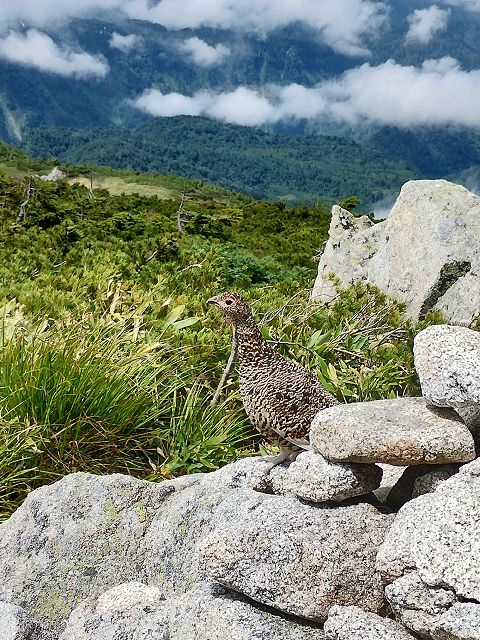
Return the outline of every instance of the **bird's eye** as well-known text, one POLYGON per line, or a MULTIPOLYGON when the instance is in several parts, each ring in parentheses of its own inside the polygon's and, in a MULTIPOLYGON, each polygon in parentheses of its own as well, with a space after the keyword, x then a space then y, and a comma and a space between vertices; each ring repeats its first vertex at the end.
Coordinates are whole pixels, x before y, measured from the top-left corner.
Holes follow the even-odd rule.
POLYGON ((227 299, 226 301, 225 299, 225 304, 227 305, 231 305, 233 302, 233 300, 231 299, 227 299))

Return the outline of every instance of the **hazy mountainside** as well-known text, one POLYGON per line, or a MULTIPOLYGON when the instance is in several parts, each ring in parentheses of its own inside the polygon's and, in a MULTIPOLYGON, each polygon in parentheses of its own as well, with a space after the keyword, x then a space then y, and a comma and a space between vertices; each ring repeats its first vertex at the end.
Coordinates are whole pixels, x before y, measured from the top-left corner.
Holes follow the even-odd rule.
POLYGON ((363 140, 364 148, 380 152, 393 159, 401 159, 414 171, 426 178, 436 178, 464 171, 475 165, 480 164, 480 131, 472 129, 462 129, 451 127, 418 127, 408 130, 404 130, 394 127, 383 127, 374 131, 363 140))
POLYGON ((353 194, 359 196, 365 205, 374 202, 418 175, 405 164, 372 148, 366 149, 350 139, 314 135, 269 134, 257 129, 219 123, 204 118, 186 116, 151 120, 135 129, 105 129, 71 130, 60 128, 40 128, 31 131, 25 139, 24 148, 35 157, 56 157, 62 162, 80 163, 84 162, 115 167, 182 175, 192 179, 209 180, 229 189, 245 192, 256 198, 279 199, 288 202, 316 202, 318 198, 337 200, 353 194))
POLYGON ((25 138, 23 145, 26 151, 36 157, 53 158, 76 164, 84 162, 121 168, 181 175, 191 179, 207 180, 236 191, 243 191, 256 198, 281 199, 287 202, 315 202, 319 197, 335 201, 353 193, 360 197, 364 206, 368 207, 397 190, 409 179, 451 177, 472 189, 476 184, 474 167, 480 165, 480 132, 472 129, 458 129, 451 127, 427 127, 404 130, 393 127, 382 127, 359 137, 357 141, 344 137, 309 134, 268 133, 259 129, 226 124, 200 117, 178 116, 153 119, 134 129, 111 128, 79 129, 75 130, 55 127, 33 129, 25 138))
POLYGON ((308 87, 366 62, 371 65, 379 64, 390 58, 403 65, 418 65, 428 58, 454 57, 465 70, 479 67, 478 36, 480 15, 451 6, 447 36, 434 38, 429 44, 406 44, 407 16, 412 10, 432 5, 428 0, 397 0, 390 3, 389 21, 376 36, 367 38, 370 55, 366 57, 344 55, 323 44, 315 32, 300 24, 295 24, 260 35, 246 32, 238 33, 216 29, 182 29, 169 31, 160 25, 142 21, 110 17, 109 21, 94 19, 75 19, 61 31, 44 29, 53 38, 68 43, 72 50, 85 50, 102 58, 109 66, 109 72, 104 79, 73 78, 39 71, 35 68, 0 60, 0 136, 6 141, 18 141, 28 128, 44 125, 79 127, 118 125, 135 126, 147 118, 128 102, 152 86, 165 93, 174 92, 189 95, 200 89, 228 90, 241 85, 254 87, 277 83, 283 85, 297 83, 308 87), (178 45, 194 35, 213 45, 222 43, 232 52, 218 65, 207 67, 196 64, 181 51, 178 45), (138 36, 140 44, 128 52, 112 48, 109 41, 113 32, 138 36))
MULTIPOLYGON (((415 74, 427 59, 443 60, 442 66, 458 63, 459 74, 480 67, 478 40, 480 14, 452 4, 442 4, 441 10, 448 16, 448 28, 427 42, 406 42, 406 35, 413 10, 432 7, 429 0, 393 0, 387 3, 389 18, 376 32, 361 37, 366 53, 348 56, 323 41, 320 33, 300 22, 262 33, 244 29, 233 31, 210 28, 169 30, 158 24, 111 15, 102 18, 73 19, 60 26, 42 27, 45 39, 50 35, 52 46, 67 47, 69 52, 85 51, 106 68, 105 77, 71 77, 4 60, 0 54, 0 138, 21 146, 37 157, 58 157, 61 161, 84 162, 172 174, 213 181, 230 189, 246 192, 257 198, 314 203, 318 197, 337 199, 356 193, 367 207, 393 193, 409 178, 455 176, 480 164, 480 134, 476 130, 426 126, 409 129, 381 126, 355 119, 338 122, 326 119, 285 118, 266 125, 268 131, 184 116, 152 120, 133 102, 151 88, 173 96, 173 113, 198 113, 198 91, 231 92, 240 87, 260 92, 272 86, 309 88, 324 80, 341 79, 344 71, 383 64, 390 58, 415 74), (194 36, 212 51, 215 46, 227 47, 230 53, 218 64, 206 65, 194 61, 181 47, 194 36), (112 47, 113 34, 135 39, 135 45, 126 49, 112 47), (187 104, 183 112, 178 103, 187 104), (196 94, 195 104, 189 101, 196 94)), ((250 94, 238 108, 240 112, 257 109, 250 94)), ((21 23, 16 28, 20 38, 28 34, 29 25, 21 23)), ((399 81, 395 74, 381 80, 382 85, 399 81)), ((229 120, 224 109, 216 118, 229 120)), ((362 94, 361 82, 355 94, 362 94)))

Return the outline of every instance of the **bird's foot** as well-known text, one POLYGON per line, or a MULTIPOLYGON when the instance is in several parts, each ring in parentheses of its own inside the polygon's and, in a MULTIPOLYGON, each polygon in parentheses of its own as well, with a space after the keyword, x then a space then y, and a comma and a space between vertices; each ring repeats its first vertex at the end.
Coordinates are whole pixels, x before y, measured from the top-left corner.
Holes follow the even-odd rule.
POLYGON ((271 469, 287 460, 292 462, 296 458, 301 451, 293 451, 285 449, 282 449, 280 453, 274 456, 263 456, 259 459, 268 463, 266 469, 266 473, 270 472, 271 469))

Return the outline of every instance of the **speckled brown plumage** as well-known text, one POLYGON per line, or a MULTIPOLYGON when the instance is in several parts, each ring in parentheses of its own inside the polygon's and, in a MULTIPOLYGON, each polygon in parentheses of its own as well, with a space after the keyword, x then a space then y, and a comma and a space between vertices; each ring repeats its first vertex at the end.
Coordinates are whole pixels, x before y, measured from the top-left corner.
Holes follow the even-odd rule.
POLYGON ((311 421, 319 410, 338 404, 336 398, 327 391, 314 375, 294 362, 285 358, 272 349, 262 337, 249 306, 240 295, 232 293, 224 293, 206 301, 218 308, 227 322, 235 327, 238 342, 239 386, 241 397, 247 414, 255 426, 266 438, 279 444, 282 450, 292 452, 307 444, 311 421))

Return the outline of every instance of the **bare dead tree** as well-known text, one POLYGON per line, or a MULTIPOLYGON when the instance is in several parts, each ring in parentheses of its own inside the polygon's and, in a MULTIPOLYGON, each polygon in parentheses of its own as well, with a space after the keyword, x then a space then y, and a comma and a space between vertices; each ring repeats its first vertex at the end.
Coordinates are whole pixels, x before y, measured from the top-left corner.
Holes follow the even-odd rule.
POLYGON ((26 208, 35 191, 32 180, 32 177, 30 177, 26 193, 26 198, 24 202, 20 205, 20 209, 16 219, 16 223, 26 220, 26 208))
POLYGON ((92 173, 90 173, 89 178, 89 185, 88 189, 89 191, 89 195, 90 199, 95 200, 95 196, 93 190, 93 177, 92 173))
POLYGON ((231 352, 228 361, 214 395, 211 403, 212 405, 218 403, 223 389, 226 383, 229 374, 236 356, 237 355, 238 343, 236 333, 234 328, 233 330, 232 343, 231 348, 231 352))
POLYGON ((147 263, 154 259, 158 256, 159 251, 157 250, 155 250, 145 261, 145 263, 147 263))
POLYGON ((183 192, 181 198, 180 204, 178 209, 177 212, 177 227, 179 232, 182 233, 184 228, 185 219, 183 218, 184 210, 184 205, 189 196, 187 192, 183 192))

